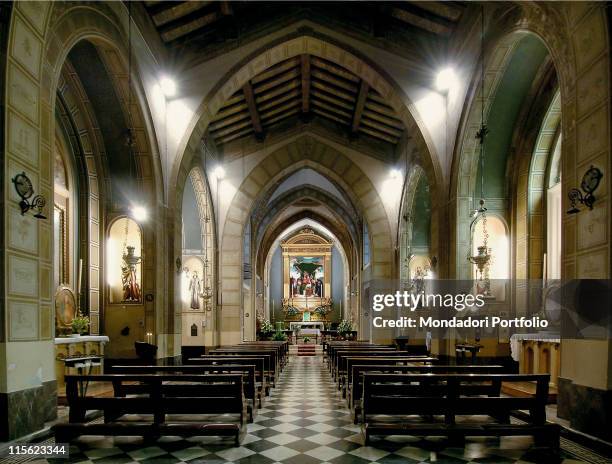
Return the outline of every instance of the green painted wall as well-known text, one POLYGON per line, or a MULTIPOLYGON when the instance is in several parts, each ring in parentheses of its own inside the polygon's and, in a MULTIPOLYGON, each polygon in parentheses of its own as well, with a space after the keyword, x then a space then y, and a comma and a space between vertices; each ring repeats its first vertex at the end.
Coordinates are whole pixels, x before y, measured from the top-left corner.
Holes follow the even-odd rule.
MULTIPOLYGON (((535 75, 548 53, 543 43, 536 37, 528 35, 520 41, 509 63, 506 71, 497 89, 486 123, 490 132, 485 140, 484 193, 484 198, 504 198, 508 195, 505 193, 507 158, 512 136, 518 115, 522 105, 530 103, 524 101, 532 85, 535 75)), ((475 189, 475 198, 482 198, 481 185, 481 170, 479 164, 477 181, 475 189)))
POLYGON ((417 247, 428 247, 430 243, 431 217, 431 202, 429 186, 425 174, 420 179, 416 189, 412 212, 411 215, 413 219, 412 242, 412 246, 417 247))

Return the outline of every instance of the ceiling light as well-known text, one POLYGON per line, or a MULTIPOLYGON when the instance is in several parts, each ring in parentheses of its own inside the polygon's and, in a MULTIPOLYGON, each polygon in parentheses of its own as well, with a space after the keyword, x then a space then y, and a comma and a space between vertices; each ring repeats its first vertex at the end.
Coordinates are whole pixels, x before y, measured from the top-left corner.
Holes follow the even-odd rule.
POLYGON ((453 69, 449 67, 447 67, 438 72, 435 84, 438 91, 443 92, 447 92, 456 85, 457 81, 457 77, 453 69))
POLYGON ((141 206, 134 206, 131 211, 133 217, 137 222, 142 222, 146 221, 148 215, 147 212, 146 208, 145 208, 141 206))
POLYGON ((215 177, 219 180, 222 180, 225 176, 226 173, 224 168, 222 166, 218 166, 214 169, 213 173, 215 177))
POLYGON ((168 77, 162 77, 159 82, 161 90, 166 97, 172 97, 176 95, 176 84, 174 80, 168 77))
POLYGON ((395 168, 390 170, 390 176, 392 179, 396 179, 401 178, 402 174, 400 170, 395 168))

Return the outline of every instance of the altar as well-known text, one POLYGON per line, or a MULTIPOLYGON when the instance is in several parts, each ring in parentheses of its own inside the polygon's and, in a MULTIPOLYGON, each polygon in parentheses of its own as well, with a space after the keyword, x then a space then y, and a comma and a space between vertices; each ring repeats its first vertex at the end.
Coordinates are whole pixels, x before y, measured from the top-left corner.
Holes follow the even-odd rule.
POLYGON ((558 334, 550 334, 542 333, 520 334, 513 334, 510 338, 511 355, 514 361, 519 361, 519 372, 522 374, 550 373, 550 384, 553 388, 557 385, 558 377, 560 370, 560 339, 558 334))
POLYGON ((289 324, 290 330, 295 331, 296 329, 300 330, 300 334, 315 334, 319 335, 322 330, 324 330, 324 324, 321 322, 307 322, 299 321, 297 322, 290 322, 289 324))

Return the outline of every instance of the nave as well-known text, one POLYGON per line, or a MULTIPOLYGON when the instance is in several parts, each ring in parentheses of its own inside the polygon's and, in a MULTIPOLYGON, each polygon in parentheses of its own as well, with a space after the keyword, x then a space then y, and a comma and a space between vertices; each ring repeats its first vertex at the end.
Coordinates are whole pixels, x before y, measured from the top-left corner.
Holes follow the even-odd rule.
MULTIPOLYGON (((505 437, 501 439, 468 438, 464 447, 448 447, 443 439, 393 436, 372 441, 371 446, 363 446, 363 436, 360 424, 354 425, 352 416, 322 356, 291 357, 270 396, 264 403, 253 423, 248 424, 248 432, 238 448, 232 442, 214 437, 195 437, 191 438, 163 437, 153 444, 146 445, 138 437, 83 437, 72 445, 70 462, 87 464, 144 463, 241 463, 264 464, 279 462, 290 464, 346 463, 357 464, 368 462, 391 463, 477 463, 514 464, 537 463, 587 463, 604 464, 606 459, 569 440, 562 438, 560 455, 554 458, 545 448, 533 448, 531 437, 505 437)), ((50 459, 35 462, 64 462, 50 459)))

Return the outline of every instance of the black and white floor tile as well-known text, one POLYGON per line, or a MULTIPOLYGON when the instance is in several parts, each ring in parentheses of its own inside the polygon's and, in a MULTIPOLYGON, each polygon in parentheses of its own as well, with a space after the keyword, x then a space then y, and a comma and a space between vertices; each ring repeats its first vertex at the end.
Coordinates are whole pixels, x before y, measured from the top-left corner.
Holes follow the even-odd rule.
POLYGON ((524 464, 528 463, 565 464, 588 462, 597 464, 607 462, 599 456, 565 441, 560 456, 553 456, 545 451, 531 447, 531 439, 519 437, 496 439, 467 440, 465 448, 448 448, 442 440, 396 437, 374 441, 371 446, 364 446, 360 426, 353 425, 350 414, 330 377, 321 357, 293 357, 286 367, 277 386, 259 411, 254 423, 248 425, 248 433, 240 447, 235 447, 232 442, 210 437, 184 439, 176 437, 164 437, 152 445, 143 445, 139 438, 110 438, 96 437, 82 438, 72 447, 70 462, 105 464, 140 463, 145 464, 196 463, 285 464, 359 464, 369 462, 387 463, 492 464, 524 464))

